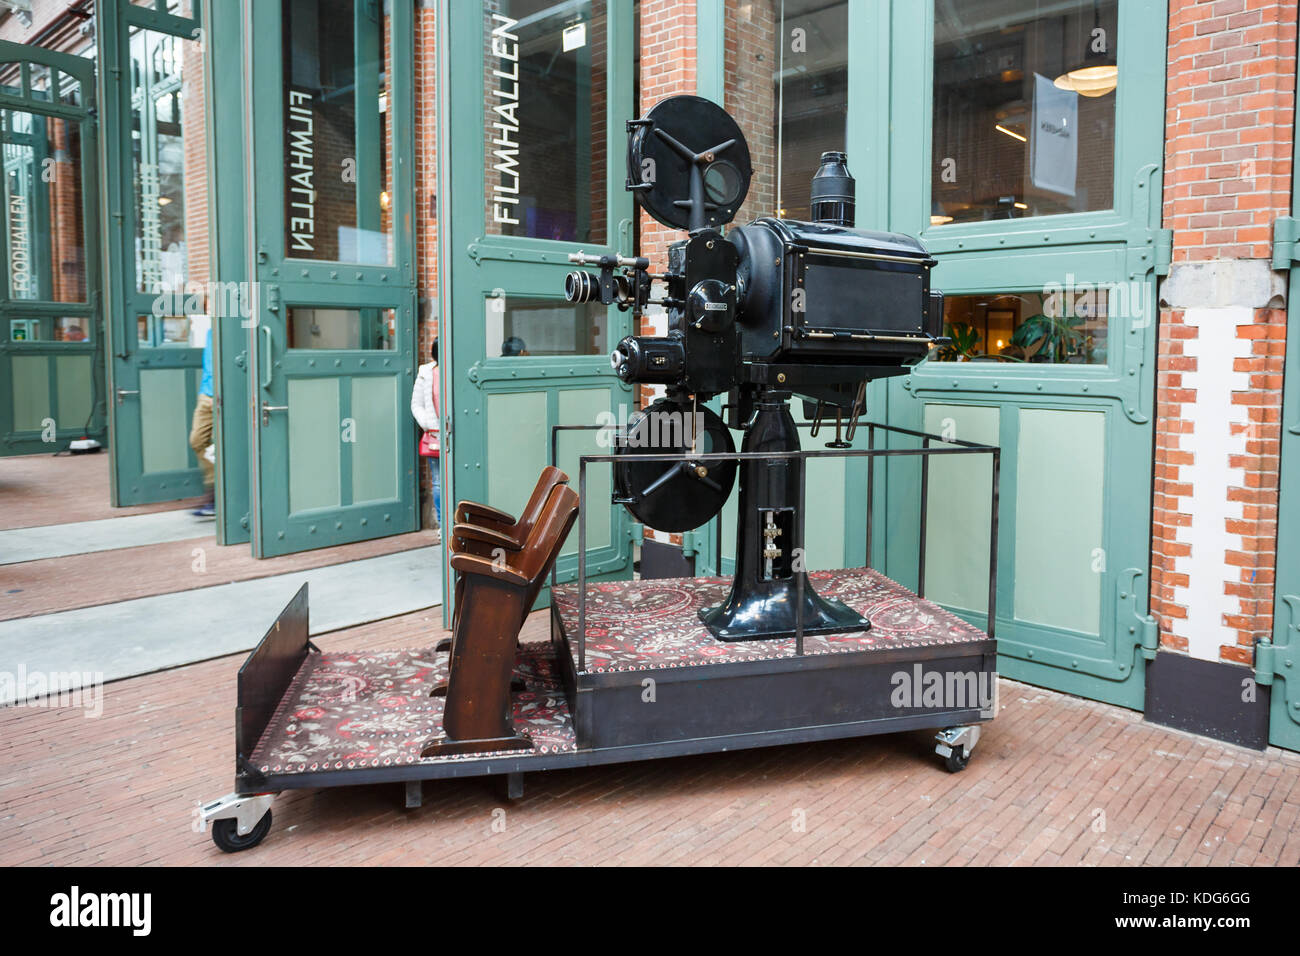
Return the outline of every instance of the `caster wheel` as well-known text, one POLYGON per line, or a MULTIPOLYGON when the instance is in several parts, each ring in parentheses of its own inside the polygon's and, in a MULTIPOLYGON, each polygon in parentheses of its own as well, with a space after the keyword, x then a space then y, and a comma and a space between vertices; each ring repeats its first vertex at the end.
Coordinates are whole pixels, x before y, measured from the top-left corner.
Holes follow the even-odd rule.
POLYGON ((953 748, 951 752, 945 759, 945 766, 948 771, 952 773, 960 772, 965 769, 969 761, 969 757, 964 746, 958 746, 953 748))
POLYGON ((272 813, 269 809, 248 834, 240 835, 237 829, 237 821, 233 818, 222 819, 213 822, 212 835, 214 843, 224 852, 232 853, 250 849, 260 844, 269 832, 272 821, 272 813))

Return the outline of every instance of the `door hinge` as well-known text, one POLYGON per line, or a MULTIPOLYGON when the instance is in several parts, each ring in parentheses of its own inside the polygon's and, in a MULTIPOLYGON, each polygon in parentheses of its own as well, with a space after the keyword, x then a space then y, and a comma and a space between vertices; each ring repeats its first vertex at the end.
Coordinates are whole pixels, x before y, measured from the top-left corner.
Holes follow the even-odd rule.
POLYGON ((275 313, 279 312, 281 305, 281 299, 279 285, 272 284, 267 286, 267 302, 266 307, 268 311, 275 313))
POLYGON ((1145 660, 1155 660, 1159 646, 1159 625, 1154 616, 1144 612, 1145 601, 1139 587, 1146 574, 1139 568, 1126 568, 1117 576, 1116 589, 1117 628, 1121 633, 1126 629, 1133 646, 1137 647, 1145 660))
POLYGON ((1143 655, 1148 661, 1156 658, 1159 646, 1159 626, 1157 621, 1152 615, 1147 615, 1143 621, 1141 646, 1143 655))
POLYGON ((634 545, 639 545, 644 542, 645 534, 645 526, 640 523, 633 522, 629 526, 627 531, 630 542, 634 545))
POLYGON ((1153 231, 1154 247, 1154 272, 1156 276, 1169 276, 1172 261, 1173 241, 1173 229, 1157 229, 1153 231))
POLYGON ((1260 637, 1255 644, 1255 678, 1258 685, 1270 686, 1277 675, 1286 676, 1295 669, 1296 659, 1294 655, 1299 647, 1295 638, 1300 635, 1300 596, 1286 595, 1280 599, 1288 607, 1290 620, 1286 630, 1288 637, 1288 643, 1278 646, 1269 637, 1260 637))
POLYGON ((694 531, 686 531, 681 534, 681 549, 684 558, 691 558, 695 556, 698 550, 697 543, 697 533, 694 531))
POLYGON ((1272 268, 1276 270, 1284 270, 1300 265, 1300 219, 1290 216, 1281 216, 1274 220, 1272 237, 1273 245, 1272 268))

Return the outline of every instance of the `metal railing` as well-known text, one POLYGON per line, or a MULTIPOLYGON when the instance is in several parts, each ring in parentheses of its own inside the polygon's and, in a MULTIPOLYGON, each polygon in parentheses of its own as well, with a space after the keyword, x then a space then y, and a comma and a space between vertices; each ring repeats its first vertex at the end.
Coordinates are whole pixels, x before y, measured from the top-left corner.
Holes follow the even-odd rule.
MULTIPOLYGON (((805 557, 806 473, 809 459, 868 458, 865 535, 865 567, 870 569, 874 526, 875 459, 921 457, 919 540, 918 545, 917 596, 925 598, 926 550, 930 459, 935 456, 986 454, 991 456, 989 579, 986 632, 990 638, 995 638, 1000 464, 1000 448, 877 422, 862 422, 858 427, 867 429, 868 443, 865 449, 826 449, 785 452, 736 452, 636 454, 636 462, 699 462, 793 460, 798 462, 798 503, 794 548, 805 557), (875 448, 877 431, 921 439, 921 448, 875 448)), ((611 464, 628 460, 622 454, 579 455, 578 573, 578 673, 586 672, 586 554, 587 468, 593 464, 611 464)), ((556 465, 560 431, 618 431, 616 424, 562 425, 552 426, 550 463, 556 465)), ((803 601, 804 573, 796 577, 799 600, 796 611, 795 643, 797 656, 804 654, 803 601)), ((722 512, 717 515, 716 570, 722 573, 722 512)), ((556 585, 556 566, 551 567, 552 592, 556 585)), ((798 428, 813 428, 814 422, 796 422, 798 428)))

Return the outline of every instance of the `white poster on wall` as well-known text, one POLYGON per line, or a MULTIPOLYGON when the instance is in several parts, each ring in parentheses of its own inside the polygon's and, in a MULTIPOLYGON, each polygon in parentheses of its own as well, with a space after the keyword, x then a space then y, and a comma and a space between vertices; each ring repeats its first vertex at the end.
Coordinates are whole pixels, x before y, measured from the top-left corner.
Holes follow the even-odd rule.
POLYGON ((1078 93, 1058 88, 1050 78, 1035 74, 1035 83, 1029 144, 1030 154, 1031 182, 1035 187, 1069 196, 1075 196, 1078 146, 1077 136, 1078 93))

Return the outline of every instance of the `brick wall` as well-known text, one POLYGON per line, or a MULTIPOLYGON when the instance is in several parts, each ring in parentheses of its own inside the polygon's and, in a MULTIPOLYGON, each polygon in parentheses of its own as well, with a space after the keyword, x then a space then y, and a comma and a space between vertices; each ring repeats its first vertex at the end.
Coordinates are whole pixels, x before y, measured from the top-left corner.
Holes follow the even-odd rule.
POLYGON ((1272 219, 1289 213, 1294 106, 1297 4, 1294 0, 1172 0, 1170 7, 1163 223, 1174 232, 1173 271, 1162 287, 1158 364, 1151 609, 1160 621, 1163 646, 1202 657, 1250 664, 1254 638, 1272 633, 1272 618, 1285 317, 1283 279, 1268 268, 1272 219))

